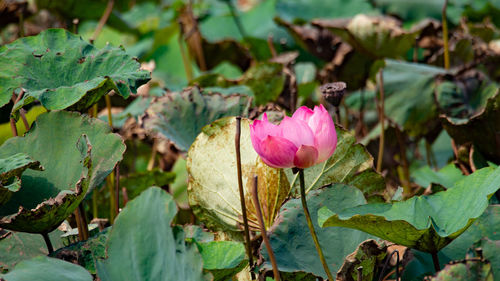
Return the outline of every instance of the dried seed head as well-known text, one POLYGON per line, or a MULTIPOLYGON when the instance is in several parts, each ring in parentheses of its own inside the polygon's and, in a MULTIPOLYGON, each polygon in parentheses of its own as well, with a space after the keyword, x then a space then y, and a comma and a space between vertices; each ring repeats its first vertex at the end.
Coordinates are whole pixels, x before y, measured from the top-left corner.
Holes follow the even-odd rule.
POLYGON ((324 98, 331 104, 336 107, 338 107, 345 93, 347 86, 345 82, 333 82, 335 83, 331 83, 323 84, 320 88, 320 89, 324 98))

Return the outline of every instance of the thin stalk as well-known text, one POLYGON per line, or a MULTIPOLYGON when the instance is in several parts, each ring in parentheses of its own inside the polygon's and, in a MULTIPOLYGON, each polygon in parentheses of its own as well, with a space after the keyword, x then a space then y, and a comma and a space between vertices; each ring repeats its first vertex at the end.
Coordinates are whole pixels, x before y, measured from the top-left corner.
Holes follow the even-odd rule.
POLYGON ((79 208, 76 208, 74 212, 75 220, 77 225, 78 233, 78 237, 79 241, 85 241, 84 236, 84 232, 81 217, 79 212, 79 208))
MULTIPOLYGON (((115 192, 114 188, 116 176, 115 178, 115 171, 113 170, 111 174, 109 176, 108 187, 110 199, 110 223, 113 224, 115 216, 115 210, 117 202, 115 200, 115 192)), ((108 118, 109 125, 112 129, 113 123, 111 109, 111 101, 110 96, 111 92, 105 96, 108 118)), ((114 0, 110 0, 110 2, 112 1, 114 0)))
POLYGON ((431 253, 432 258, 435 271, 437 274, 440 270, 440 266, 437 252, 432 252, 434 253, 431 253))
POLYGON ((81 222, 82 232, 82 236, 83 240, 82 241, 86 240, 89 238, 89 234, 88 223, 85 215, 85 211, 83 205, 83 200, 79 205, 77 209, 77 211, 79 218, 81 222))
MULTIPOLYGON (((181 56, 185 71, 187 80, 190 81, 193 79, 193 72, 188 58, 184 48, 183 39, 182 33, 180 33, 178 39, 178 43, 181 55, 181 56)), ((181 22, 180 24, 179 22, 180 28, 181 31, 182 29, 181 22)))
POLYGON ((25 36, 24 27, 24 8, 22 9, 21 10, 19 14, 19 35, 20 37, 24 37, 25 36))
POLYGON ((119 162, 116 166, 115 171, 116 176, 115 179, 115 203, 116 201, 115 208, 115 215, 118 216, 119 212, 119 207, 120 189, 120 175, 119 162))
POLYGON ((446 12, 448 3, 448 0, 445 0, 442 10, 442 34, 443 38, 444 58, 444 68, 449 70, 450 66, 449 48, 448 35, 447 16, 446 12))
POLYGON ((73 32, 74 34, 78 34, 78 28, 79 20, 78 18, 74 18, 72 22, 73 26, 73 32))
MULTIPOLYGON (((13 136, 16 137, 18 136, 18 133, 15 119, 11 117, 10 120, 10 125, 13 136)), ((24 94, 24 91, 21 91, 19 95, 16 97, 15 93, 12 94, 13 108, 19 102, 24 94)), ((11 115, 12 117, 12 114, 11 115)))
POLYGON ((401 132, 397 129, 396 130, 396 134, 400 150, 400 156, 401 166, 403 171, 402 176, 402 182, 404 189, 404 194, 406 195, 410 195, 411 191, 410 180, 410 175, 408 162, 406 152, 406 144, 401 132))
POLYGON ((21 108, 19 111, 21 119, 25 127, 25 128, 27 132, 30 128, 28 121, 26 117, 26 112, 25 110, 21 108))
POLYGON ((17 137, 18 135, 16 124, 16 122, 14 118, 10 118, 10 125, 12 133, 14 137, 17 137))
MULTIPOLYGON (((26 112, 22 107, 19 111, 20 116, 25 127, 26 131, 30 130, 29 129, 29 124, 26 117, 26 112)), ((24 91, 21 91, 21 92, 17 98, 15 94, 12 95, 11 100, 13 101, 14 105, 18 103, 22 97, 24 93, 24 91)), ((16 124, 16 128, 17 130, 17 126, 16 124)))
MULTIPOLYGON (((92 210, 93 218, 96 219, 99 217, 98 214, 98 196, 97 191, 98 193, 98 188, 94 188, 94 189, 92 192, 92 210)), ((94 104, 88 113, 90 117, 97 117, 97 113, 98 107, 97 109, 97 104, 94 104)), ((72 21, 75 25, 75 21, 77 21, 77 19, 76 19, 72 21)))
POLYGON ((310 233, 311 233, 317 251, 324 269, 328 277, 328 280, 333 281, 335 280, 329 268, 318 240, 314 227, 309 211, 307 206, 305 190, 304 172, 303 169, 299 169, 300 189, 302 206, 304 210, 304 212, 310 233))
POLYGON ((153 143, 151 155, 149 161, 148 160, 147 170, 150 171, 154 168, 157 152, 157 140, 156 137, 153 141, 153 143))
POLYGON ((268 47, 270 51, 272 58, 275 58, 277 55, 277 53, 273 43, 273 35, 271 34, 269 34, 268 38, 267 36, 267 41, 268 47))
POLYGON ((92 36, 89 41, 92 43, 97 39, 101 31, 108 19, 113 9, 114 4, 114 0, 109 0, 106 7, 104 12, 100 19, 98 24, 92 36))
POLYGON ((235 147, 236 155, 237 172, 239 193, 240 197, 240 201, 242 212, 244 228, 245 243, 247 254, 248 255, 250 268, 252 268, 253 264, 253 255, 252 257, 250 234, 249 230, 247 214, 246 209, 247 211, 245 200, 242 179, 241 157, 240 150, 241 123, 241 117, 237 115, 236 120, 235 147))
POLYGON ((260 229, 263 240, 269 255, 270 260, 273 268, 274 280, 280 281, 280 276, 276 260, 269 239, 268 239, 264 221, 262 214, 260 203, 258 195, 258 177, 254 175, 254 180, 252 196, 260 229))
POLYGON ((47 247, 49 255, 50 254, 54 252, 54 251, 50 238, 48 235, 48 233, 44 233, 40 234, 42 235, 47 247))
POLYGON ((94 188, 92 195, 92 208, 93 218, 98 218, 98 205, 97 201, 98 199, 98 195, 97 197, 98 188, 94 188))
POLYGON ((226 1, 227 4, 231 14, 239 32, 242 37, 242 38, 245 43, 246 37, 247 39, 246 33, 241 22, 241 21, 236 12, 236 9, 232 1, 226 1))
POLYGON ((379 72, 379 87, 380 97, 378 102, 379 114, 379 121, 381 128, 380 136, 379 141, 379 149, 376 168, 377 172, 381 172, 384 152, 385 134, 385 126, 384 122, 385 118, 384 107, 384 92, 383 79, 383 75, 382 68, 379 72))
POLYGON ((111 107, 111 100, 109 95, 111 92, 105 96, 105 100, 107 109, 108 121, 110 127, 112 128, 113 126, 112 114, 111 107))
POLYGON ((340 107, 341 106, 334 106, 335 112, 336 123, 340 125, 341 123, 340 107))
POLYGON ((114 192, 115 175, 114 171, 109 175, 108 180, 108 190, 110 197, 110 223, 113 224, 115 217, 115 207, 116 205, 114 192))
POLYGON ((122 191, 123 203, 123 207, 125 207, 128 202, 128 200, 129 200, 127 191, 126 187, 122 187, 122 191))
POLYGON ((344 124, 343 124, 345 128, 349 128, 349 109, 346 103, 345 104, 345 100, 342 100, 341 105, 343 106, 345 113, 344 124))

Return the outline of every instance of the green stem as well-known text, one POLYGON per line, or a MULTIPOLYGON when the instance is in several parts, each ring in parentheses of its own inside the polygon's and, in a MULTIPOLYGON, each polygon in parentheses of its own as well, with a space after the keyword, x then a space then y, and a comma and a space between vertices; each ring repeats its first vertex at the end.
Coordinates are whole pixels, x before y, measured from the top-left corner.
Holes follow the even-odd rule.
POLYGON ((329 268, 318 240, 311 218, 307 205, 306 199, 305 188, 304 173, 303 169, 299 169, 300 186, 301 200, 305 215, 307 223, 315 245, 317 251, 321 262, 328 277, 328 280, 333 281, 335 280, 332 275, 329 268))

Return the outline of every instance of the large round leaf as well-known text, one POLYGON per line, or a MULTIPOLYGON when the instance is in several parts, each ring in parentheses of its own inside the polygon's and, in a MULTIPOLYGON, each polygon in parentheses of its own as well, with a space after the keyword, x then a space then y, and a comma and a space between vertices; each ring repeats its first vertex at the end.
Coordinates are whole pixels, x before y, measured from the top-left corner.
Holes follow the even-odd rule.
POLYGON ((322 227, 335 226, 348 227, 361 230, 401 245, 432 253, 438 251, 447 245, 465 231, 484 211, 488 205, 488 200, 500 187, 500 168, 487 167, 477 171, 456 183, 453 188, 428 196, 416 196, 402 202, 371 204, 363 205, 338 211, 332 211, 325 207, 319 211, 319 223, 322 227))
POLYGON ((88 108, 111 90, 126 98, 141 85, 146 83, 150 78, 149 72, 139 70, 140 64, 122 49, 108 46, 100 50, 84 40, 80 37, 62 29, 49 29, 36 36, 22 38, 0 48, 0 106, 5 105, 10 99, 13 92, 21 89, 25 92, 21 101, 13 108, 14 112, 23 106, 37 100, 46 108, 50 110, 58 110, 68 108, 82 110, 88 108))
POLYGON ((74 209, 83 198, 88 189, 99 185, 112 170, 117 162, 121 160, 125 146, 120 136, 112 133, 108 125, 101 121, 72 112, 59 111, 47 113, 40 115, 31 130, 23 137, 11 138, 0 147, 0 158, 5 157, 21 152, 39 161, 46 170, 42 171, 26 170, 21 177, 22 183, 21 190, 13 194, 12 198, 0 208, 0 227, 20 231, 38 233, 51 231, 61 223, 74 209), (79 138, 85 134, 92 147, 92 152, 87 153, 85 140, 79 138), (78 141, 80 148, 75 147, 78 141), (90 157, 89 161, 85 160, 90 157))
MULTIPOLYGON (((326 279, 327 277, 321 264, 307 225, 300 199, 292 199, 284 204, 281 209, 279 215, 269 233, 269 237, 280 271, 289 272, 308 272, 326 279)), ((360 243, 372 236, 360 231, 346 228, 321 228, 318 224, 318 210, 324 206, 339 211, 343 209, 366 203, 361 191, 356 188, 340 184, 312 191, 307 195, 308 205, 318 238, 330 269, 334 272, 339 270, 346 256, 354 252, 360 243)), ((266 261, 265 266, 271 268, 265 247, 260 247, 266 261)))
POLYGON ((216 93, 210 94, 201 92, 199 88, 195 87, 190 87, 181 92, 176 92, 168 93, 164 96, 153 101, 142 119, 145 128, 157 132, 162 136, 174 142, 180 150, 187 151, 203 127, 220 118, 228 116, 246 116, 252 101, 248 97, 240 95, 232 95, 224 96, 216 93))
POLYGON ((182 229, 175 233, 170 226, 177 212, 176 205, 171 195, 157 187, 152 187, 144 192, 137 198, 129 202, 124 210, 119 214, 111 231, 107 243, 107 260, 98 260, 97 265, 98 276, 103 281, 130 280, 133 275, 135 280, 163 280, 167 281, 190 280, 194 281, 203 280, 202 267, 203 262, 195 244, 187 244, 182 229))
POLYGON ((81 267, 72 263, 66 262, 58 259, 50 258, 44 256, 40 256, 35 258, 21 262, 10 272, 4 275, 0 275, 0 279, 4 279, 7 281, 29 281, 33 280, 44 281, 65 281, 69 280, 78 281, 93 281, 91 274, 81 267))
MULTIPOLYGON (((240 230, 243 222, 237 175, 236 158, 234 142, 236 127, 236 120, 232 117, 228 117, 219 120, 205 127, 202 133, 198 136, 188 152, 187 165, 189 176, 188 191, 189 203, 199 218, 212 227, 222 227, 224 231, 235 231, 240 230)), ((259 177, 258 188, 266 226, 270 226, 273 222, 279 208, 289 192, 290 186, 283 170, 271 168, 262 162, 253 147, 250 138, 249 119, 241 119, 241 158, 243 186, 245 191, 245 198, 249 223, 252 228, 258 229, 257 219, 255 215, 255 209, 251 197, 254 174, 259 177)))
POLYGON ((390 17, 371 17, 360 14, 348 20, 314 20, 313 24, 329 30, 343 39, 357 50, 366 54, 374 59, 389 58, 395 58, 402 57, 406 52, 412 48, 420 31, 409 32, 405 31, 400 25, 398 21, 390 17))
MULTIPOLYGON (((336 129, 337 133, 337 146, 333 155, 326 161, 309 168, 305 169, 305 176, 306 192, 333 183, 343 183, 354 186, 360 189, 370 201, 375 200, 379 200, 384 194, 386 187, 384 178, 373 169, 373 158, 363 145, 356 143, 356 137, 337 125, 336 129)), ((293 192, 298 194, 299 187, 298 174, 293 174, 291 169, 284 169, 287 177, 293 187, 293 192)))

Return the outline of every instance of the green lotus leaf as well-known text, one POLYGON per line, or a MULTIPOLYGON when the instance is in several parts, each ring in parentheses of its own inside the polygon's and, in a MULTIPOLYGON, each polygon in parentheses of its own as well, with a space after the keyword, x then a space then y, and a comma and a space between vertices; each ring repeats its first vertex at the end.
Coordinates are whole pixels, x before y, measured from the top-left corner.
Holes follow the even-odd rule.
MULTIPOLYGON (((306 192, 333 183, 343 183, 354 186, 361 190, 369 201, 378 200, 383 196, 386 185, 384 178, 373 169, 373 158, 363 145, 356 143, 356 137, 339 126, 336 126, 337 136, 337 146, 333 155, 326 161, 311 167, 304 170, 305 178, 306 192)), ((284 169, 287 177, 293 188, 292 191, 295 195, 299 193, 299 187, 298 174, 294 174, 290 169, 284 169)))
POLYGON ((190 84, 199 86, 203 88, 212 87, 237 90, 241 89, 246 91, 250 90, 255 98, 255 103, 262 106, 268 102, 275 101, 279 96, 283 90, 285 85, 286 76, 283 72, 283 65, 275 62, 261 62, 249 68, 239 79, 228 79, 223 75, 215 73, 211 73, 203 75, 191 81, 190 84), (236 85, 247 88, 246 90, 241 88, 236 87, 236 85))
POLYGON ((119 214, 109 234, 106 251, 108 258, 104 260, 97 260, 97 274, 102 281, 115 280, 129 280, 132 275, 137 280, 190 280, 194 281, 203 280, 202 270, 203 260, 195 244, 189 244, 185 242, 185 236, 182 230, 173 231, 171 224, 177 212, 176 205, 171 195, 157 187, 152 187, 127 204, 123 211, 119 214))
MULTIPOLYGON (((278 216, 268 235, 280 271, 287 272, 307 272, 326 279, 327 277, 318 257, 312 238, 307 225, 300 199, 291 199, 282 206, 278 216)), ((332 272, 336 272, 340 269, 345 258, 356 250, 359 244, 366 240, 372 237, 360 231, 346 228, 320 228, 317 222, 318 210, 324 206, 339 211, 343 209, 367 203, 360 189, 342 184, 335 185, 312 191, 307 194, 307 201, 313 223, 327 262, 332 272)), ((264 266, 269 269, 271 268, 267 252, 263 245, 260 249, 265 261, 264 266)), ((365 270, 370 271, 367 265, 365 270)))
POLYGON ((12 195, 12 192, 16 192, 20 189, 21 185, 20 175, 27 169, 35 169, 40 170, 44 169, 41 167, 39 162, 32 159, 27 155, 22 153, 18 153, 6 158, 0 160, 0 205, 1 205, 8 201, 12 195))
POLYGON ((487 100, 486 104, 474 115, 470 118, 453 118, 449 116, 443 115, 440 116, 443 126, 450 136, 454 139, 457 144, 463 144, 471 142, 477 147, 478 151, 488 159, 498 162, 500 161, 500 142, 498 135, 500 132, 500 122, 497 121, 500 119, 500 94, 496 88, 494 88, 495 94, 487 100))
MULTIPOLYGON (((21 232, 13 232, 11 231, 9 235, 3 239, 0 239, 0 272, 13 269, 16 264, 24 260, 27 260, 42 255, 47 255, 48 251, 46 245, 42 236, 38 234, 25 233, 21 232)), ((48 235, 55 250, 63 246, 60 236, 65 233, 58 229, 57 229, 48 234, 48 235)))
MULTIPOLYGON (((188 197, 190 205, 199 219, 203 221, 208 227, 220 229, 226 232, 242 230, 242 214, 238 184, 235 148, 234 143, 236 127, 236 120, 233 116, 218 120, 203 128, 188 152, 187 167, 189 177, 188 186, 188 197)), ((252 146, 250 135, 250 120, 242 118, 241 123, 241 144, 240 148, 241 154, 242 178, 249 224, 252 229, 258 229, 258 224, 253 203, 250 195, 253 188, 253 178, 255 174, 259 177, 258 186, 260 200, 262 205, 265 224, 269 227, 273 222, 279 208, 289 193, 290 186, 283 170, 271 168, 262 162, 252 146)))
POLYGON ((34 280, 43 281, 65 281, 69 280, 76 281, 92 281, 93 279, 90 273, 80 266, 58 259, 51 258, 43 256, 38 256, 38 257, 28 260, 20 262, 13 270, 6 274, 0 274, 0 279, 4 279, 7 281, 30 281, 34 280))
POLYGON ((203 260, 203 268, 209 271, 213 276, 215 281, 225 281, 230 279, 247 266, 248 262, 246 258, 245 248, 244 243, 232 241, 210 241, 212 242, 198 243, 198 247, 203 260))
POLYGON ((113 169, 116 163, 121 159, 124 152, 125 146, 120 136, 112 133, 108 125, 98 119, 94 119, 72 112, 59 111, 41 114, 29 132, 23 137, 11 138, 0 147, 0 158, 5 157, 21 152, 39 161, 45 171, 26 170, 21 176, 22 184, 21 189, 13 194, 11 199, 0 208, 0 227, 20 231, 35 233, 49 232, 57 227, 74 209, 83 198, 88 190, 93 188, 100 184, 113 169), (87 153, 86 142, 90 142, 87 153), (92 153, 90 154, 90 144, 92 144, 92 153), (74 146, 78 141, 78 147, 74 146))
POLYGON ((322 208, 319 212, 319 224, 323 227, 336 226, 347 227, 361 230, 395 243, 429 253, 436 253, 451 242, 466 230, 484 211, 488 205, 488 200, 500 187, 500 168, 489 167, 481 169, 459 181, 452 188, 432 195, 416 196, 404 201, 389 203, 368 204, 346 209, 339 211, 332 211, 327 208, 322 208))
POLYGON ((0 48, 0 106, 4 105, 11 99, 13 91, 24 90, 23 98, 13 107, 13 112, 35 101, 39 101, 48 110, 72 109, 81 111, 87 109, 110 91, 113 90, 124 98, 128 98, 131 92, 135 92, 139 86, 146 83, 150 78, 149 72, 143 70, 139 70, 140 64, 122 49, 108 46, 102 49, 98 49, 78 36, 62 29, 48 29, 35 36, 21 38, 0 48))
POLYGON ((458 181, 464 177, 460 169, 459 169, 453 164, 449 164, 444 167, 438 171, 431 169, 431 167, 427 166, 422 167, 412 173, 412 177, 416 183, 422 187, 428 187, 431 183, 439 184, 446 188, 450 188, 453 187, 454 183, 458 181))
POLYGON ((174 142, 179 149, 183 151, 187 151, 203 127, 220 118, 228 116, 246 116, 252 101, 247 96, 238 95, 232 95, 224 96, 216 93, 212 94, 205 94, 196 87, 190 87, 181 92, 173 92, 168 94, 153 101, 142 119, 145 128, 160 133, 160 135, 174 142))
POLYGON ((420 31, 409 32, 404 30, 400 25, 398 21, 390 17, 371 17, 360 13, 351 19, 338 19, 328 20, 328 19, 314 20, 312 24, 328 29, 333 33, 339 36, 357 50, 366 54, 374 59, 391 58, 397 58, 401 57, 414 46, 415 41, 420 31))

